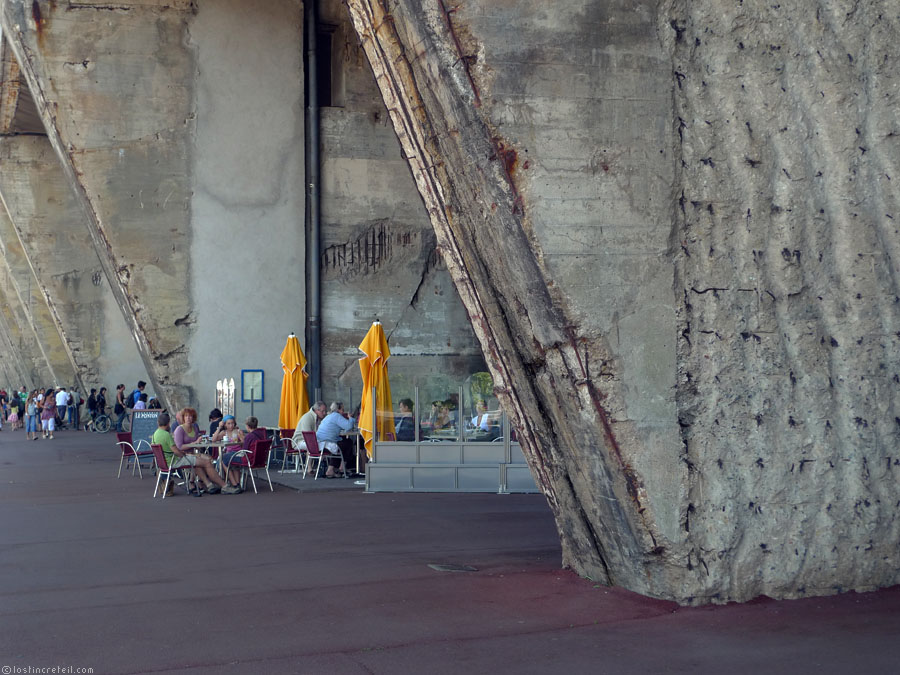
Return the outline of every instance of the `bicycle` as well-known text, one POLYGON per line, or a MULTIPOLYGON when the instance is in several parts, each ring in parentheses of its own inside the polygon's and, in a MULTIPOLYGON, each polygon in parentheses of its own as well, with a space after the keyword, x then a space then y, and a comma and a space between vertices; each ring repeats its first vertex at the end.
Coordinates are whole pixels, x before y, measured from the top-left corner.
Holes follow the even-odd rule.
POLYGON ((110 430, 112 423, 109 416, 105 414, 97 415, 94 419, 88 421, 84 426, 84 431, 92 431, 96 433, 106 433, 110 430))

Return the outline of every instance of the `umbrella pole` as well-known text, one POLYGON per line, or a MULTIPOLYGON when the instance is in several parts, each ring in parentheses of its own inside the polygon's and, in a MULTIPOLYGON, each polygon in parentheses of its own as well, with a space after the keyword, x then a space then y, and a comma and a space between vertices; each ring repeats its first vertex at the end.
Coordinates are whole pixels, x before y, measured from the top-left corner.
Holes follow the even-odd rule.
POLYGON ((251 408, 250 415, 254 417, 254 389, 252 386, 250 389, 250 398, 251 408))

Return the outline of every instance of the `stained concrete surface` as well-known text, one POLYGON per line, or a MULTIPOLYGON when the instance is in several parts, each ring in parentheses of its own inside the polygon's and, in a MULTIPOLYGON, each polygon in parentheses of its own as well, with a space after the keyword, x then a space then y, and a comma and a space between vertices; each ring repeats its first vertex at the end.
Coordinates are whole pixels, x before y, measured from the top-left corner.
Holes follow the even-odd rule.
POLYGON ((274 493, 151 499, 152 481, 115 475, 118 462, 113 436, 59 431, 56 439, 31 442, 6 427, 1 434, 0 546, 0 667, 92 667, 95 673, 175 672, 430 673, 487 672, 657 673, 662 672, 799 673, 894 672, 900 659, 900 589, 780 602, 764 599, 741 605, 688 608, 593 584, 559 569, 560 550, 549 509, 539 495, 366 494, 358 491, 297 492, 279 485, 274 493), (437 573, 428 563, 465 564, 478 568, 472 573, 437 573))

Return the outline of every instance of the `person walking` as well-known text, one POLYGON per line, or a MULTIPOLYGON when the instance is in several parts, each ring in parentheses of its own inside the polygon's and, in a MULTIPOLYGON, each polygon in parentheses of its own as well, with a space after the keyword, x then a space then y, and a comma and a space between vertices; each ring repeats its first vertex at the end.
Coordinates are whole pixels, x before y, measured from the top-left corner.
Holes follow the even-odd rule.
POLYGON ((37 390, 33 390, 26 398, 26 440, 38 440, 38 406, 36 400, 37 390))
MULTIPOLYGON (((116 397, 113 411, 117 417, 115 421, 116 429, 119 433, 123 431, 122 425, 127 413, 125 403, 125 397, 124 393, 125 387, 124 383, 116 386, 116 397)), ((101 389, 101 393, 105 393, 105 388, 101 389)), ((98 414, 102 414, 102 412, 98 412, 98 414)))
POLYGON ((57 410, 56 400, 52 389, 47 389, 45 392, 41 402, 41 411, 40 415, 43 438, 48 438, 52 440, 54 438, 53 433, 55 429, 57 410))

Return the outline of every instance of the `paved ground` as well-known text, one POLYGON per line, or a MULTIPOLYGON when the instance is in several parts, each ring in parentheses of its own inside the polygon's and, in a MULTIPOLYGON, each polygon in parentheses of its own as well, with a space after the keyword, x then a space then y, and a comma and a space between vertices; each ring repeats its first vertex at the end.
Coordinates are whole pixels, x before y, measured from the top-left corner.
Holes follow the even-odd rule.
POLYGON ((54 441, 27 442, 5 430, 0 435, 0 509, 0 673, 33 667, 90 667, 94 673, 178 672, 205 673, 674 673, 894 673, 900 670, 900 589, 805 600, 686 609, 619 590, 599 587, 558 569, 560 553, 551 517, 541 497, 534 495, 365 494, 358 489, 329 489, 330 480, 303 494, 284 486, 271 493, 151 499, 151 480, 116 476, 114 437, 63 431, 54 441), (478 571, 455 573, 433 571, 430 563, 471 565, 478 571))

